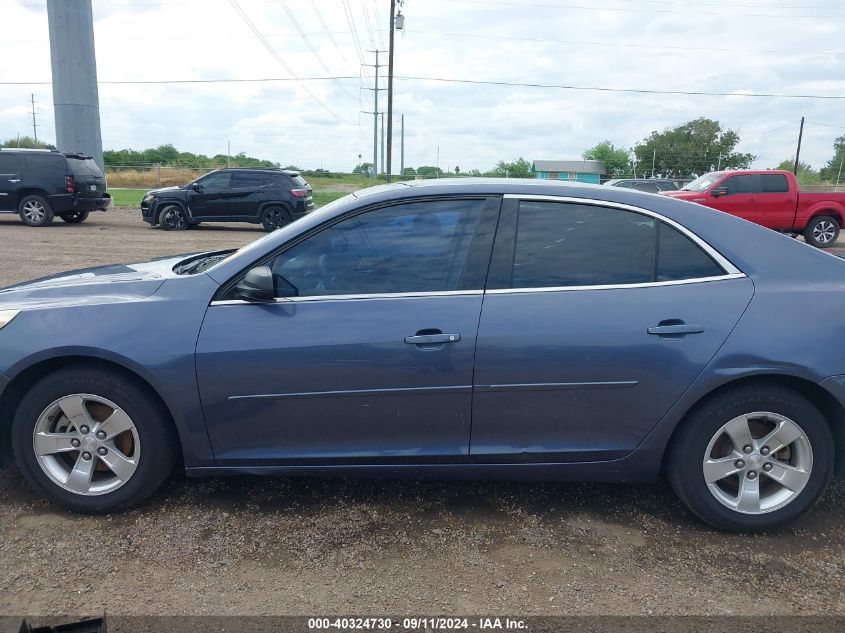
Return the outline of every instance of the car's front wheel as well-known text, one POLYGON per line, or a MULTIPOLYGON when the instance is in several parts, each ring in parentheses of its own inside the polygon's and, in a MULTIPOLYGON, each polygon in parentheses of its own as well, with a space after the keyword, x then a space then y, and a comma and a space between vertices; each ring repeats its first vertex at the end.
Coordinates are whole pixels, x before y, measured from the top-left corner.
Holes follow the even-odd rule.
POLYGON ((89 215, 89 211, 83 211, 75 210, 60 214, 60 217, 64 222, 74 224, 83 222, 87 219, 89 215))
POLYGON ((823 492, 832 474, 834 461, 833 438, 829 427, 819 410, 799 393, 776 386, 735 388, 718 395, 693 412, 684 423, 670 450, 667 473, 670 483, 678 495, 695 514, 717 528, 738 532, 753 532, 774 529, 796 518, 810 508, 823 492))
POLYGON ((162 209, 159 216, 159 226, 164 230, 186 230, 189 224, 187 216, 184 210, 178 205, 170 205, 162 209))
POLYGON ((35 490, 61 507, 77 512, 96 513, 118 510, 136 504, 154 492, 170 475, 176 461, 176 436, 161 406, 136 382, 119 374, 94 368, 77 367, 60 370, 48 375, 32 387, 23 398, 14 417, 12 430, 15 458, 24 476, 35 490))

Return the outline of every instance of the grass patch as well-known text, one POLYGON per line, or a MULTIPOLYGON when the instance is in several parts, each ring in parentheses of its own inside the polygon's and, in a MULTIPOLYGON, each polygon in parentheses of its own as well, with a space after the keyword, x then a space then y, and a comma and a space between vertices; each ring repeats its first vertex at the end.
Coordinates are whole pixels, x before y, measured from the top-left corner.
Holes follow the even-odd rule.
POLYGON ((139 207, 143 196, 149 190, 145 189, 111 189, 110 187, 109 192, 113 200, 115 206, 126 207, 139 207))
MULTIPOLYGON (((148 190, 146 189, 108 189, 111 195, 115 206, 122 207, 139 207, 143 196, 148 190)), ((344 192, 330 191, 314 191, 313 195, 315 206, 320 207, 344 196, 348 194, 344 192)))

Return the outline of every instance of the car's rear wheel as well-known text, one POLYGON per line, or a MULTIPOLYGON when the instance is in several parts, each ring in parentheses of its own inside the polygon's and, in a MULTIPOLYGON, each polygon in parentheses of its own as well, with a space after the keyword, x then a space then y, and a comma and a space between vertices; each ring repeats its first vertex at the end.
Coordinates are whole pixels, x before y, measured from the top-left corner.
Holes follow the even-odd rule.
POLYGON ((118 510, 136 504, 154 492, 169 476, 176 461, 176 438, 165 412, 138 383, 114 373, 92 368, 68 368, 48 375, 29 390, 21 401, 13 421, 13 446, 16 460, 24 476, 35 490, 61 507, 77 512, 96 513, 118 510))
POLYGON ((261 222, 265 230, 269 231, 273 231, 286 225, 291 221, 290 213, 282 207, 276 206, 272 206, 264 209, 261 216, 261 222))
POLYGON ((81 211, 75 210, 60 214, 60 218, 67 223, 82 223, 87 219, 89 215, 89 211, 81 211))
POLYGON ((164 230, 186 230, 189 224, 187 216, 184 210, 178 205, 170 205, 162 209, 159 215, 159 225, 164 230))
POLYGON ((819 216, 811 219, 804 231, 805 240, 810 244, 818 248, 828 248, 833 246, 838 238, 840 230, 840 224, 836 218, 828 216, 819 216))
POLYGON ((810 508, 823 492, 832 474, 834 458, 832 433, 823 416, 815 406, 798 393, 776 386, 736 388, 717 396, 693 412, 685 422, 671 448, 667 472, 670 483, 678 495, 695 514, 715 527, 729 531, 750 532, 774 529, 796 518, 810 508))
POLYGON ((18 208, 20 218, 26 225, 36 227, 46 226, 52 223, 54 217, 54 213, 50 205, 44 197, 36 195, 30 195, 21 199, 18 208))

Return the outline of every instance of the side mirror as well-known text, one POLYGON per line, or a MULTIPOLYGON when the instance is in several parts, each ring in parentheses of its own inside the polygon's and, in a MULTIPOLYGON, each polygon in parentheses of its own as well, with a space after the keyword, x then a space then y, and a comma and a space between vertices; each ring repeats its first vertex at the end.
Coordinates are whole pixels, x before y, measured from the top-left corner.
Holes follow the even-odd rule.
POLYGON ((195 191, 199 191, 198 192, 202 190, 202 185, 197 182, 193 182, 190 184, 190 188, 195 191))
POLYGON ((240 299, 251 302, 271 302, 275 300, 275 295, 272 271, 269 266, 259 266, 249 270, 244 277, 235 287, 235 296, 240 299))
POLYGON ((717 197, 721 196, 726 195, 728 194, 728 190, 727 187, 718 187, 713 190, 711 194, 713 197, 717 197))

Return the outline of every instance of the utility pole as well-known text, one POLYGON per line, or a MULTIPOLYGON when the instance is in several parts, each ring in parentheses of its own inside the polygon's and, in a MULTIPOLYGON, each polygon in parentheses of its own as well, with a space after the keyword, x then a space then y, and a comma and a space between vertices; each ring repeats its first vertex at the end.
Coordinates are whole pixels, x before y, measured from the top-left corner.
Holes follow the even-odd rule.
MULTIPOLYGON (((403 30, 404 26, 404 17, 400 11, 396 14, 396 0, 390 0, 390 22, 389 45, 388 82, 388 107, 387 112, 388 116, 387 127, 387 182, 391 182, 392 174, 392 154, 393 132, 393 98, 394 52, 395 30, 403 30)), ((397 0, 400 7, 404 4, 404 0, 397 0)))
POLYGON ((227 140, 227 169, 230 165, 230 157, 231 153, 230 142, 231 141, 227 140))
POLYGON ((656 149, 654 149, 653 152, 652 172, 652 173, 651 177, 654 178, 655 173, 656 153, 656 149))
POLYGON ((718 157, 717 166, 717 171, 720 171, 721 165, 722 153, 721 150, 718 157))
POLYGON ((384 117, 384 113, 380 113, 381 121, 381 173, 384 174, 385 172, 385 134, 384 117))
POLYGON ((47 0, 47 13, 49 29, 53 94, 55 116, 56 144, 61 151, 79 152, 93 157, 96 163, 103 169, 103 157, 94 40, 93 17, 91 0, 47 0))
POLYGON ((31 92, 31 100, 32 118, 33 136, 36 143, 38 142, 37 131, 36 117, 35 102, 35 94, 31 92))
MULTIPOLYGON (((405 162, 405 138, 404 117, 404 113, 401 117, 400 155, 400 176, 404 176, 405 162)), ((840 174, 841 172, 841 164, 840 166, 840 174)))
POLYGON ((385 51, 375 50, 368 50, 375 55, 375 65, 366 65, 375 69, 375 81, 374 88, 368 89, 374 91, 374 110, 371 112, 363 112, 366 114, 372 114, 374 118, 373 129, 373 153, 372 174, 373 178, 378 172, 378 126, 379 120, 378 97, 379 91, 384 89, 379 87, 379 69, 384 66, 379 64, 379 54, 385 51))
POLYGON ((800 125, 798 143, 793 171, 793 173, 797 176, 799 168, 799 162, 801 146, 803 133, 804 121, 804 117, 802 116, 800 125))
POLYGON ((845 163, 845 156, 842 156, 844 157, 840 160, 840 164, 838 173, 835 186, 838 187, 840 180, 842 172, 843 167, 843 163, 845 163))

